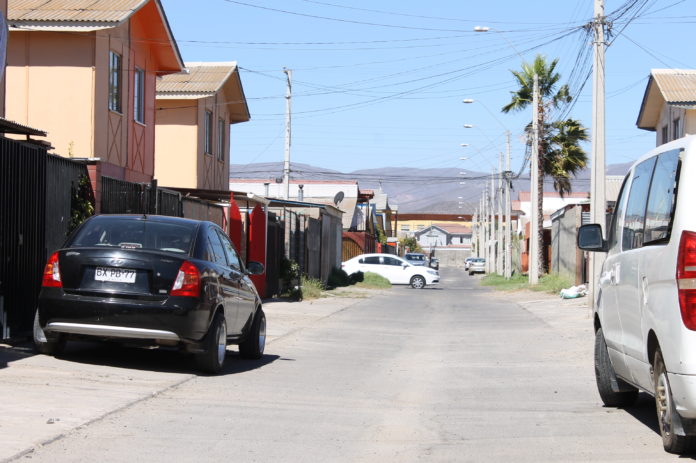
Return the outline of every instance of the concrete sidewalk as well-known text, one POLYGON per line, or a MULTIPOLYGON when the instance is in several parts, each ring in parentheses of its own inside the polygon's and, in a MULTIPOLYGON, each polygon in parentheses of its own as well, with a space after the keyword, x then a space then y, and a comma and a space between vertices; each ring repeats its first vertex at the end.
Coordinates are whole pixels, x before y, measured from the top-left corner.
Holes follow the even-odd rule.
MULTIPOLYGON (((82 343, 70 343, 63 359, 35 354, 30 345, 16 346, 0 345, 0 396, 4 398, 0 423, 0 461, 9 461, 27 454, 34 448, 51 442, 84 426, 198 377, 191 357, 170 351, 121 348, 82 343)), ((267 343, 272 344, 276 339, 293 334, 362 300, 385 291, 362 291, 356 290, 339 297, 323 298, 318 300, 297 302, 269 301, 263 305, 268 319, 267 343)), ((235 351, 228 359, 228 365, 238 361, 235 351)))

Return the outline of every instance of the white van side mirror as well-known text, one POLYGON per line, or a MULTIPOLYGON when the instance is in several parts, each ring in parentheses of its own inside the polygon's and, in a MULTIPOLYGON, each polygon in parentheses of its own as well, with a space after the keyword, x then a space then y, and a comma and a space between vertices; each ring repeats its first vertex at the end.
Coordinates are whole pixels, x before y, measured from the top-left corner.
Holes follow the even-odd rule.
POLYGON ((577 246, 581 249, 596 252, 606 252, 608 249, 608 243, 603 238, 602 227, 598 224, 587 224, 580 227, 577 237, 577 246))

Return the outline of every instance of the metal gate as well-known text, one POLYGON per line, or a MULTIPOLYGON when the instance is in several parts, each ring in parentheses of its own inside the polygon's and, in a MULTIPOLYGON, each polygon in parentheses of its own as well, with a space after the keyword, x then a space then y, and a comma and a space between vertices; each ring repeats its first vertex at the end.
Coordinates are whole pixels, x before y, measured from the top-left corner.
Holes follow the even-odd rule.
POLYGON ((8 338, 21 332, 30 330, 40 288, 42 271, 45 260, 45 231, 44 224, 46 209, 46 173, 47 157, 46 150, 41 147, 0 137, 0 323, 2 327, 0 338, 8 338))

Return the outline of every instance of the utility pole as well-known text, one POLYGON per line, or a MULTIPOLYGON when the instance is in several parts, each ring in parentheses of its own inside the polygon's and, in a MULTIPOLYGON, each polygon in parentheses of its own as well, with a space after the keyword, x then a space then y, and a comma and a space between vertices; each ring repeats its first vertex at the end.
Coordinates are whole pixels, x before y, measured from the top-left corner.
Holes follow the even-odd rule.
POLYGON ((529 265, 528 273, 529 277, 529 284, 533 285, 538 284, 539 278, 539 220, 544 220, 538 216, 539 193, 538 188, 539 141, 538 123, 539 111, 539 90, 538 75, 535 73, 533 87, 533 110, 532 145, 530 175, 531 179, 530 184, 531 221, 530 228, 529 265))
POLYGON ((490 214, 490 224, 491 222, 489 242, 490 250, 490 258, 487 262, 488 269, 488 273, 493 273, 495 270, 496 248, 495 237, 495 179, 495 169, 493 169, 490 184, 489 208, 490 214))
POLYGON ((503 172, 502 168, 503 166, 502 151, 499 155, 498 184, 497 189, 497 207, 498 217, 497 240, 497 248, 496 271, 497 275, 503 275, 504 239, 503 211, 502 204, 502 188, 503 172))
POLYGON ((483 210, 484 211, 483 216, 484 223, 483 232, 483 257, 488 263, 489 255, 489 239, 488 241, 489 233, 488 231, 489 227, 489 219, 487 194, 487 187, 485 185, 482 198, 483 210))
POLYGON ((504 275, 506 279, 510 279, 512 275, 512 239, 511 216, 510 179, 511 179, 510 152, 510 132, 506 130, 506 153, 505 188, 505 256, 504 275))
POLYGON ((283 179, 285 199, 289 201, 290 197, 289 191, 290 183, 289 177, 290 171, 290 159, 291 137, 291 110, 292 88, 292 70, 284 68, 284 72, 287 78, 286 105, 285 130, 285 152, 283 174, 283 179))
MULTIPOLYGON (((591 222, 601 224, 603 229, 606 230, 605 168, 605 45, 604 29, 606 25, 604 13, 604 0, 594 0, 594 18, 593 22, 594 36, 593 90, 592 153, 590 210, 591 222)), ((590 273, 589 277, 590 293, 589 303, 590 308, 594 308, 597 291, 597 283, 605 257, 603 253, 590 253, 590 273)))
POLYGON ((477 253, 478 253, 478 249, 479 247, 477 242, 478 224, 478 213, 479 215, 478 209, 476 209, 473 216, 472 221, 472 235, 471 250, 476 252, 477 253))

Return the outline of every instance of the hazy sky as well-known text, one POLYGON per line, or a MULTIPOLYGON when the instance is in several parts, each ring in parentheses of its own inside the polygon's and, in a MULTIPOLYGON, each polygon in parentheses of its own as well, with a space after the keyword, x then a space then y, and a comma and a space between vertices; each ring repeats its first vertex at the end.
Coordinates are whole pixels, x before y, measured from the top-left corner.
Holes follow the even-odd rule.
MULTIPOLYGON (((163 0, 163 5, 185 61, 238 61, 252 120, 232 126, 231 163, 243 164, 284 160, 285 67, 293 70, 292 161, 346 172, 369 167, 447 167, 458 173, 468 170, 490 172, 505 145, 504 129, 512 131, 512 170, 518 170, 523 160, 522 129, 531 118, 531 110, 507 115, 500 112, 516 85, 509 69, 518 69, 523 57, 530 61, 537 52, 560 60, 557 69, 577 100, 567 116, 579 119, 586 127, 591 128, 591 38, 583 27, 593 15, 593 0, 488 0, 376 1, 352 0, 163 0), (490 32, 473 32, 476 26, 490 27, 490 32), (471 105, 461 101, 470 98, 477 100, 471 105)), ((655 133, 636 129, 635 125, 650 68, 693 68, 696 63, 696 49, 692 39, 696 13, 696 0, 606 0, 606 13, 614 19, 606 61, 607 85, 607 163, 628 163, 655 145, 655 133), (620 10, 624 6, 633 6, 623 15, 620 10)))

